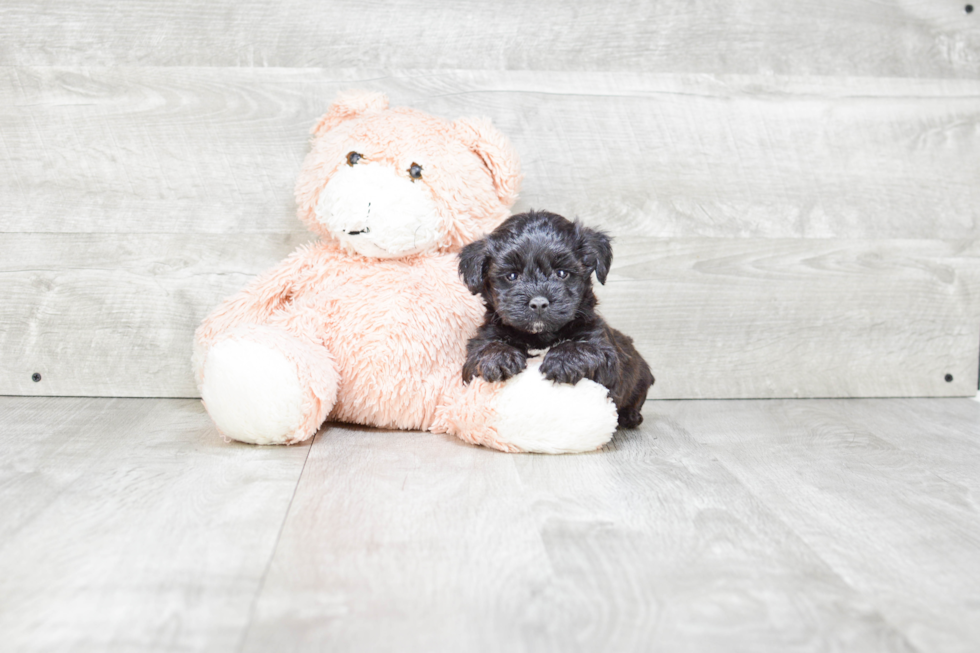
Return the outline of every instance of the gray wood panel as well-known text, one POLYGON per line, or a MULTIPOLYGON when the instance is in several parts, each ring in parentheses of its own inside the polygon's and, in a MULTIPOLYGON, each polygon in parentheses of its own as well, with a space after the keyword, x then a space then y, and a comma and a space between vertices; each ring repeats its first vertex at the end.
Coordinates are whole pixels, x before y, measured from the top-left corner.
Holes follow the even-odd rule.
POLYGON ((449 117, 486 114, 516 143, 527 177, 517 209, 546 208, 609 227, 614 233, 666 237, 780 237, 965 238, 980 234, 980 185, 976 181, 976 163, 980 158, 980 81, 854 78, 807 78, 531 72, 302 70, 298 69, 25 68, 0 68, 0 232, 299 232, 291 189, 307 147, 308 130, 339 90, 360 86, 385 91, 393 101, 449 117))
POLYGON ((974 396, 978 384, 977 363, 980 352, 980 253, 977 242, 909 241, 714 239, 666 240, 623 238, 614 244, 614 264, 606 288, 598 287, 600 310, 612 325, 633 336, 658 379, 649 396, 656 398, 854 397, 899 396, 974 396))
POLYGON ((978 466, 980 462, 980 405, 971 399, 648 401, 643 428, 618 433, 611 445, 595 453, 570 456, 513 455, 472 447, 446 436, 330 425, 306 446, 265 448, 220 441, 196 400, 0 398, 0 637, 4 650, 249 651, 433 651, 974 651, 980 644, 978 466))
MULTIPOLYGON (((980 476, 977 472, 980 467, 980 424, 972 405, 953 399, 939 401, 921 402, 900 402, 881 404, 889 409, 878 409, 878 404, 868 403, 868 409, 861 412, 865 419, 872 419, 880 427, 876 432, 878 437, 893 446, 908 452, 926 465, 938 476, 968 493, 970 502, 977 503, 973 497, 980 496, 980 476), (903 427, 910 422, 924 425, 917 432, 903 427)), ((980 393, 974 399, 980 402, 980 393)))
POLYGON ((548 559, 528 511, 527 503, 512 457, 470 446, 452 438, 417 432, 389 432, 332 425, 314 445, 287 521, 256 607, 242 651, 390 650, 447 651, 514 650, 520 641, 521 610, 548 577, 548 559))
MULTIPOLYGON (((651 398, 719 398, 841 396, 971 396, 976 393, 980 334, 980 256, 976 241, 695 239, 670 240, 622 237, 615 244, 614 264, 606 287, 599 287, 601 310, 612 325, 633 336, 658 377, 651 398)), ((190 365, 192 332, 209 311, 257 274, 285 257, 307 235, 5 234, 0 235, 0 290, 7 299, 0 307, 0 394, 115 396, 196 396, 190 365), (42 382, 32 382, 34 372, 42 373, 42 382)))
POLYGON ((197 397, 191 370, 193 330, 221 300, 243 288, 255 274, 276 264, 310 236, 282 234, 227 236, 181 234, 0 234, 0 329, 0 394, 145 397, 197 397), (31 380, 35 373, 41 374, 41 382, 31 380))
POLYGON ((185 400, 0 398, 0 648, 6 651, 232 651, 238 647, 310 446, 265 448, 221 442, 198 400, 185 400))
POLYGON ((684 426, 694 440, 707 446, 724 466, 843 579, 875 605, 885 620, 900 627, 917 651, 975 651, 980 641, 980 508, 977 502, 976 470, 980 464, 977 435, 980 430, 980 406, 962 401, 932 401, 900 402, 857 400, 853 401, 764 402, 759 405, 739 402, 653 404, 665 418, 684 426), (969 479, 950 472, 952 459, 974 471, 969 479))
POLYGON ((396 646, 401 651, 671 651, 910 650, 905 634, 836 574, 681 427, 655 417, 641 431, 620 434, 613 448, 578 456, 507 455, 464 445, 447 437, 332 427, 315 440, 245 640, 244 651, 384 651, 396 646))
POLYGON ((189 0, 127 2, 125 6, 103 0, 77 0, 70 2, 6 0, 0 8, 0 65, 62 65, 271 66, 276 67, 349 66, 488 69, 585 70, 940 77, 971 77, 980 73, 980 34, 976 15, 964 12, 964 0, 861 2, 834 0, 788 5, 774 0, 688 2, 684 0, 591 2, 553 0, 494 3, 466 0, 421 5, 407 0, 393 2, 292 0, 280 3, 220 0, 203 4, 189 0))

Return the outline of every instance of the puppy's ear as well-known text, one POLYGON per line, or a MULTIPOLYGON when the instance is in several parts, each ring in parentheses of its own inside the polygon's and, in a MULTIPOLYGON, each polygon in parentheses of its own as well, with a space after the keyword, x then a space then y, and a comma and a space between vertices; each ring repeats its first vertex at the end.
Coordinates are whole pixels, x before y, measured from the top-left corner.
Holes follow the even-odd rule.
POLYGON ((489 254, 486 239, 482 239, 466 245, 459 255, 458 271, 471 293, 479 294, 483 291, 485 278, 489 261, 489 254))
POLYGON ((595 272, 597 280, 604 285, 612 262, 612 256, 611 239, 603 232, 586 227, 576 222, 576 229, 579 239, 579 252, 582 260, 586 267, 595 272))

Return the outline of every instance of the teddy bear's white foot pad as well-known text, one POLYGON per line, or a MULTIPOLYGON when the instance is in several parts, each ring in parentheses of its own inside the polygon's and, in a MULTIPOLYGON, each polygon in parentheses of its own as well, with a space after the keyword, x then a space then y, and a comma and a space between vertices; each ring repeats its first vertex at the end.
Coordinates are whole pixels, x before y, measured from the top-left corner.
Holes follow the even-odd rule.
POLYGON ((574 385, 554 383, 545 379, 539 370, 541 359, 530 359, 526 371, 507 381, 498 394, 496 406, 497 417, 493 424, 500 440, 515 445, 525 452, 546 453, 574 453, 595 450, 611 440, 617 425, 617 410, 604 387, 589 380, 583 380, 574 385))
POLYGON ((210 415, 223 435, 239 441, 257 444, 282 444, 294 433, 303 420, 303 390, 299 382, 296 365, 280 352, 267 346, 245 340, 231 339, 216 344, 208 353, 203 375, 202 398, 210 415))

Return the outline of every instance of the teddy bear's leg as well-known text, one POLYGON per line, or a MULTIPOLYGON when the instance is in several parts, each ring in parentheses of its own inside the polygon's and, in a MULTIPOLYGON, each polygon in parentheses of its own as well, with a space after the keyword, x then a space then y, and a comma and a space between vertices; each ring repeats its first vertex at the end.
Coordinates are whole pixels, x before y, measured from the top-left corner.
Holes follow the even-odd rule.
POLYGON ((559 453, 574 453, 595 450, 608 442, 616 431, 618 417, 616 408, 604 387, 586 379, 574 385, 556 383, 546 380, 539 370, 541 359, 530 359, 525 371, 503 383, 491 384, 477 378, 463 389, 451 404, 439 409, 433 431, 450 433, 466 441, 510 452, 559 453))
POLYGON ((289 444, 303 441, 314 435, 333 406, 337 395, 338 376, 333 358, 327 349, 274 326, 238 326, 213 343, 198 359, 198 372, 202 401, 222 435, 239 441, 258 444, 289 444))

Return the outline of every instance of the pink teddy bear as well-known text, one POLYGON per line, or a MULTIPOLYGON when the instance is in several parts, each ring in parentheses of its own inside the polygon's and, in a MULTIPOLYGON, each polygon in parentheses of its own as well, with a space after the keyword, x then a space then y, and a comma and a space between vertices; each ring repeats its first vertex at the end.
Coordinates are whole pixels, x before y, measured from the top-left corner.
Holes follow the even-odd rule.
POLYGON ((616 411, 604 388, 586 379, 573 386, 548 382, 536 371, 540 361, 529 361, 528 369, 505 383, 461 382, 467 344, 486 313, 481 299, 471 294, 459 277, 455 252, 507 218, 522 178, 515 148, 485 119, 462 119, 451 122, 406 108, 389 108, 386 96, 377 93, 351 92, 338 98, 314 128, 312 145, 295 186, 299 218, 321 239, 304 246, 221 305, 202 323, 195 335, 194 368, 203 403, 223 436, 256 444, 290 444, 312 438, 325 420, 453 434, 468 442, 507 451, 572 452, 597 449, 611 438, 617 423, 616 411))

